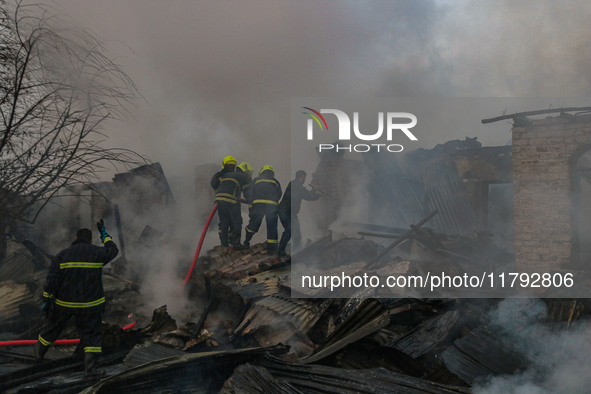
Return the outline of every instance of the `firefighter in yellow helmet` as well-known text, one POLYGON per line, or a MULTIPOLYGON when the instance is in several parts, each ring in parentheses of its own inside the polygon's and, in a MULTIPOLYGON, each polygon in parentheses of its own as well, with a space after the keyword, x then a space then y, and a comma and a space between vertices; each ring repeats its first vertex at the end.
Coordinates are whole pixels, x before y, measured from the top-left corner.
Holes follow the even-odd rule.
POLYGON ((274 170, 272 166, 268 165, 264 165, 261 169, 258 176, 252 182, 247 194, 247 202, 252 205, 249 222, 245 229, 246 231, 244 246, 249 247, 250 241, 254 235, 259 229, 263 219, 265 217, 267 230, 267 239, 266 243, 268 251, 276 251, 278 244, 278 232, 277 227, 278 221, 277 210, 282 193, 281 185, 274 176, 274 170))
POLYGON ((235 158, 232 156, 227 156, 223 158, 222 168, 226 167, 231 165, 236 166, 237 162, 235 158))
POLYGON ((246 162, 242 162, 237 166, 237 170, 239 170, 243 172, 250 178, 252 178, 252 175, 254 171, 254 168, 250 164, 246 162))
POLYGON ((222 165, 222 170, 213 175, 211 182, 211 186, 215 190, 216 196, 215 200, 218 206, 219 226, 219 235, 222 246, 231 246, 235 248, 243 248, 240 243, 242 220, 240 202, 241 195, 243 192, 243 188, 249 184, 250 179, 243 171, 235 171, 237 162, 235 158, 231 156, 225 156, 222 165))
MULTIPOLYGON (((243 195, 246 197, 248 193, 248 190, 251 185, 252 175, 254 170, 253 166, 246 162, 242 162, 236 167, 236 171, 241 172, 242 172, 247 175, 249 183, 243 187, 243 195)), ((249 217, 250 215, 250 210, 251 210, 249 205, 249 217)))

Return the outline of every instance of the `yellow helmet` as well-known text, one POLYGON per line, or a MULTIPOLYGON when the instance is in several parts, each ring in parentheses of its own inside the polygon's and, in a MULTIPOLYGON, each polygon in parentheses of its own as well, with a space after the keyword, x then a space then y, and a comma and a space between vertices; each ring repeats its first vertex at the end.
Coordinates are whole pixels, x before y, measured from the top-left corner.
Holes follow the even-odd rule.
POLYGON ((242 171, 248 175, 248 176, 252 176, 254 169, 250 164, 246 162, 243 162, 239 164, 238 167, 242 169, 242 171))
POLYGON ((259 172, 259 174, 261 174, 266 170, 270 170, 270 171, 274 172, 274 168, 270 165, 264 165, 259 172))
POLYGON ((232 156, 225 156, 223 160, 223 166, 230 165, 236 165, 237 163, 236 159, 232 156))

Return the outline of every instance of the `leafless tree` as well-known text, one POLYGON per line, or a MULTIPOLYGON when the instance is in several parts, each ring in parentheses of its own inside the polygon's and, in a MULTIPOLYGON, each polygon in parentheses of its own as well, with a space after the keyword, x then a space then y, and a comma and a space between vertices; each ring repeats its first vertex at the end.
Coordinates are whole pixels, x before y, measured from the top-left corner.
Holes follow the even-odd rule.
POLYGON ((17 3, 11 8, 0 0, 0 129, 0 222, 5 218, 33 221, 44 206, 62 188, 82 184, 87 185, 99 180, 99 174, 112 166, 116 169, 146 164, 146 158, 130 150, 103 147, 107 137, 102 127, 106 120, 119 117, 130 102, 139 96, 135 85, 121 67, 107 57, 105 49, 93 35, 83 30, 60 28, 45 6, 17 3))

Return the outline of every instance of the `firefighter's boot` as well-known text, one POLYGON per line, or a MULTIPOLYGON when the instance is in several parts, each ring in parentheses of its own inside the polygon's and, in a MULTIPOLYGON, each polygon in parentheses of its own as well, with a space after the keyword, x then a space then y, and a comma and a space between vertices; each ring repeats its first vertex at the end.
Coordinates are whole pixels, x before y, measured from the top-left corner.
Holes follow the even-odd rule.
POLYGON ((43 359, 49 348, 49 347, 44 345, 39 341, 37 341, 34 346, 34 351, 35 359, 38 361, 44 360, 43 359))
POLYGON ((244 247, 240 242, 240 230, 235 231, 237 232, 230 232, 230 243, 232 247, 233 248, 237 250, 245 249, 244 248, 244 247))
POLYGON ((245 236, 244 247, 249 248, 250 246, 250 242, 254 235, 254 233, 249 231, 250 230, 246 229, 245 234, 245 236))
POLYGON ((281 238, 278 247, 278 253, 279 257, 284 257, 287 255, 286 250, 289 240, 285 235, 285 233, 284 233, 281 238))
POLYGON ((221 244, 221 246, 226 247, 230 246, 229 245, 228 233, 226 232, 222 232, 220 229, 219 234, 219 236, 221 244))

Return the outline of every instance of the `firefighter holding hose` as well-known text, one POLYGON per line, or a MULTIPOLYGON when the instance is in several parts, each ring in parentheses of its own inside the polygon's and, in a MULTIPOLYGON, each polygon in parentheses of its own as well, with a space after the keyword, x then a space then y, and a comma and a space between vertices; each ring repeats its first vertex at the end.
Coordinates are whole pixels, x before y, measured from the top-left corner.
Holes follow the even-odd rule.
POLYGON ((243 188, 249 184, 250 180, 247 174, 243 170, 235 171, 237 162, 235 158, 231 156, 227 156, 223 159, 222 170, 213 175, 211 182, 211 186, 215 191, 215 201, 218 205, 219 227, 219 233, 220 241, 222 246, 231 246, 236 249, 241 249, 244 247, 240 244, 242 221, 240 201, 243 188))
POLYGON ((77 231, 75 241, 67 248, 58 253, 51 263, 44 288, 42 309, 47 313, 47 320, 39 335, 34 349, 36 358, 41 361, 50 347, 66 326, 71 317, 75 318, 76 327, 80 336, 80 345, 84 352, 84 371, 85 377, 99 376, 96 366, 99 357, 102 352, 102 316, 104 311, 105 299, 102 281, 102 268, 118 255, 118 248, 106 231, 102 218, 97 224, 103 247, 92 245, 92 233, 90 229, 84 228, 77 231))

